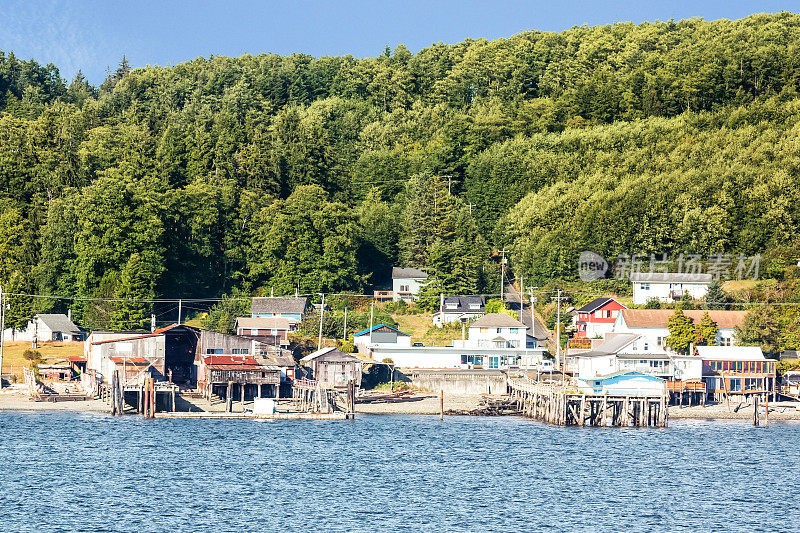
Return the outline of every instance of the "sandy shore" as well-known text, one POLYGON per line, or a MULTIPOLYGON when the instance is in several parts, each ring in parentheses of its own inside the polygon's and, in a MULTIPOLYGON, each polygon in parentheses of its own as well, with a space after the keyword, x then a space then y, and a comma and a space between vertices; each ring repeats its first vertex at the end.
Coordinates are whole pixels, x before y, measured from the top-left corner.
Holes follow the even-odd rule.
MULTIPOLYGON (((414 395, 407 400, 394 403, 357 403, 355 407, 357 413, 378 414, 417 414, 438 415, 440 411, 440 400, 438 395, 420 393, 414 395)), ((467 410, 477 408, 483 395, 451 395, 445 394, 444 401, 444 410, 467 410)))
MULTIPOLYGON (((726 403, 712 405, 688 407, 670 406, 669 413, 670 419, 738 419, 753 420, 753 406, 744 405, 737 410, 738 404, 731 404, 730 411, 726 403)), ((797 403, 779 402, 770 404, 769 420, 800 420, 800 411, 797 403)), ((763 420, 764 412, 762 403, 760 416, 763 420)))
POLYGON ((88 412, 108 413, 110 408, 109 404, 100 400, 80 401, 65 401, 61 402, 37 401, 31 400, 26 392, 23 392, 25 387, 13 386, 10 388, 4 388, 0 394, 0 410, 10 410, 65 411, 88 412))
MULTIPOLYGON (((110 405, 102 400, 54 402, 39 402, 31 400, 21 386, 13 386, 0 391, 0 410, 63 411, 109 413, 110 405)), ((440 403, 438 395, 423 393, 417 393, 394 403, 356 403, 356 412, 367 414, 405 414, 436 415, 440 414, 440 403)), ((669 414, 671 419, 732 419, 753 420, 753 406, 733 404, 729 407, 724 403, 710 405, 689 407, 670 406, 669 414)), ((478 408, 484 395, 465 395, 445 394, 444 403, 444 410, 463 411, 478 408)), ((771 421, 788 420, 800 420, 800 404, 785 402, 771 403, 769 417, 771 421)), ((178 410, 224 411, 224 402, 217 401, 213 405, 204 400, 192 399, 180 406, 178 410)), ((285 411, 293 409, 293 402, 284 400, 278 405, 278 411, 285 411)), ((240 402, 233 402, 233 412, 240 412, 242 408, 240 402)), ((253 402, 247 401, 244 407, 251 408, 253 402)))

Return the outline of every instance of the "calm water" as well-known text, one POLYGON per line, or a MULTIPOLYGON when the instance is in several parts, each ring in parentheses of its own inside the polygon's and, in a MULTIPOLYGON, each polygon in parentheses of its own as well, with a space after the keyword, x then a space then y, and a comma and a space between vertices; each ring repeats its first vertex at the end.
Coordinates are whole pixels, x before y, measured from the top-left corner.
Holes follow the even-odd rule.
POLYGON ((362 416, 353 422, 268 422, 197 420, 145 421, 137 417, 114 418, 98 415, 0 412, 0 528, 7 531, 207 531, 327 530, 520 531, 570 530, 575 531, 800 531, 800 424, 772 424, 768 430, 739 422, 672 422, 670 429, 597 429, 559 428, 512 417, 496 418, 453 417, 441 422, 436 417, 362 416))

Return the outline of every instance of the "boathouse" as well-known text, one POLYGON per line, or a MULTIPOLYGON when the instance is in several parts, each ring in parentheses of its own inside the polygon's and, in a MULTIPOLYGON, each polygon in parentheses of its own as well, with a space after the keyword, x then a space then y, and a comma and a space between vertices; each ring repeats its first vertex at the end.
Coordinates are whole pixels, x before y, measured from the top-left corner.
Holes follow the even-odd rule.
POLYGON ((666 394, 666 382, 661 378, 635 371, 622 371, 587 379, 578 379, 580 389, 590 394, 606 394, 618 396, 657 396, 666 394))
POLYGON ((356 387, 360 387, 362 374, 363 360, 356 356, 331 347, 320 349, 301 359, 301 363, 310 368, 312 373, 312 378, 325 387, 332 388, 345 388, 351 380, 355 382, 356 387))
POLYGON ((277 399, 280 395, 281 372, 279 367, 265 364, 252 355, 217 355, 211 354, 200 357, 197 366, 198 388, 209 400, 214 393, 222 397, 240 397, 243 401, 248 395, 254 398, 261 398, 265 396, 277 399))

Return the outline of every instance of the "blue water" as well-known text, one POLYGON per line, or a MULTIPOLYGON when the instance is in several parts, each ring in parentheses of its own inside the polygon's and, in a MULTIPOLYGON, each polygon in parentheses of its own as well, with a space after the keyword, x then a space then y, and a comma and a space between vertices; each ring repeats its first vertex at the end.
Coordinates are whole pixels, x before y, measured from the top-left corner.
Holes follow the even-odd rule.
POLYGON ((144 420, 134 416, 115 418, 95 414, 0 412, 0 527, 5 531, 267 531, 278 530, 373 531, 683 531, 800 531, 800 424, 774 423, 766 430, 742 422, 672 421, 669 429, 570 428, 554 427, 514 417, 493 418, 401 416, 362 416, 353 421, 144 420))

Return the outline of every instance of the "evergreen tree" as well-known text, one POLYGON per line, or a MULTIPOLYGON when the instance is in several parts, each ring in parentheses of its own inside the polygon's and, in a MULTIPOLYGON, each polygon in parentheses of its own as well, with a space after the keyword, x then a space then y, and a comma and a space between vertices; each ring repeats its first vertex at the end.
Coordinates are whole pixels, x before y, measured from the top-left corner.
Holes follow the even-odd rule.
POLYGON ((712 281, 704 298, 704 308, 709 309, 725 309, 730 300, 722 287, 722 284, 717 280, 712 281))

